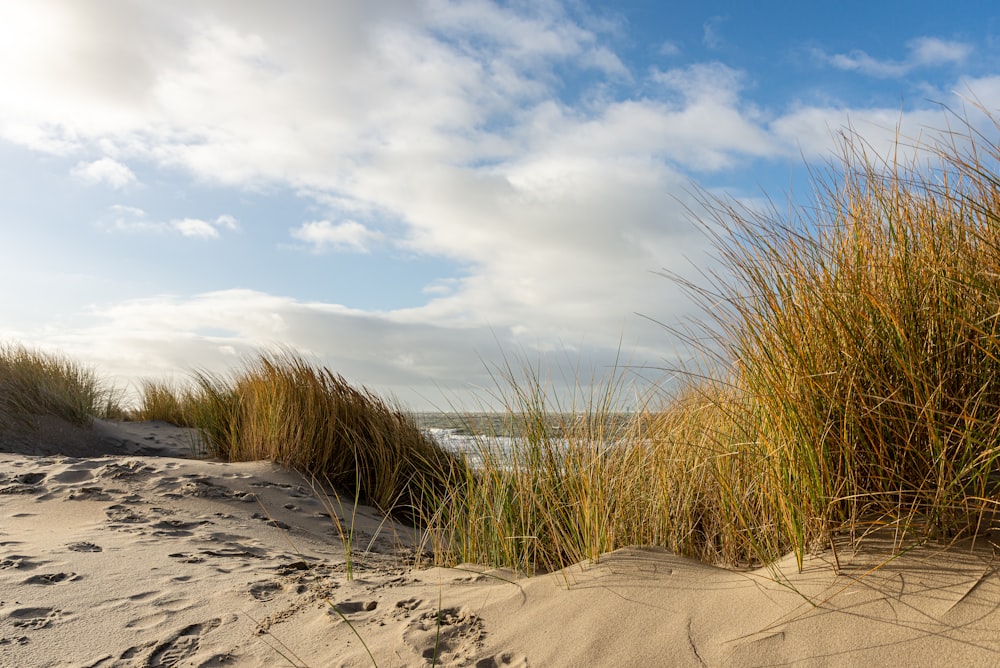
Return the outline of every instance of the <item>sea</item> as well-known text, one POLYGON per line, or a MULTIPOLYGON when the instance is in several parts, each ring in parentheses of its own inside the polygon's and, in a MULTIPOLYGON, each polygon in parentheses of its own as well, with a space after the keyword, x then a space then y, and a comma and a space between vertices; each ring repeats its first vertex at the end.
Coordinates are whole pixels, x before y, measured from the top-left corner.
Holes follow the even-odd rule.
POLYGON ((510 415, 487 413, 464 414, 452 413, 417 413, 412 416, 420 428, 444 449, 458 455, 465 455, 475 462, 480 456, 484 442, 488 442, 491 450, 509 453, 515 443, 510 415))
MULTIPOLYGON (((474 466, 481 457, 484 446, 493 454, 502 456, 513 451, 521 439, 523 421, 510 414, 484 413, 465 414, 451 413, 414 413, 413 417, 420 428, 446 450, 469 457, 474 466)), ((558 441, 562 433, 563 426, 572 424, 583 416, 577 415, 553 413, 545 416, 547 432, 558 441)), ((627 414, 618 414, 608 419, 624 424, 632 418, 627 414)))

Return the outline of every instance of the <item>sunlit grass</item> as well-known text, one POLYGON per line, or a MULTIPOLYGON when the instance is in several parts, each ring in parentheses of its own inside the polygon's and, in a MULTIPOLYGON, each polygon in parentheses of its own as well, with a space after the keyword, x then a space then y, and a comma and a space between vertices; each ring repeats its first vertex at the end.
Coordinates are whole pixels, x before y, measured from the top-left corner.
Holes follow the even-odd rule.
POLYGON ((818 206, 791 219, 715 201, 718 250, 735 278, 698 293, 715 307, 715 320, 743 407, 733 412, 759 462, 758 487, 767 491, 763 508, 775 530, 774 550, 794 549, 800 554, 838 528, 857 532, 874 525, 896 526, 902 537, 955 539, 986 528, 995 507, 1000 405, 1000 240, 997 147, 970 133, 933 148, 934 164, 917 166, 877 158, 856 136, 845 136, 843 164, 817 183, 818 206))
POLYGON ((158 380, 146 379, 140 382, 139 401, 138 406, 132 410, 130 418, 137 421, 160 420, 179 426, 194 427, 194 417, 195 395, 193 387, 185 387, 179 384, 158 380))
POLYGON ((856 135, 844 135, 842 163, 816 179, 817 206, 783 215, 705 196, 714 218, 705 221, 723 264, 712 285, 685 283, 711 318, 706 331, 690 340, 718 342, 715 348, 700 347, 710 370, 691 370, 674 399, 623 426, 606 403, 556 435, 545 431, 546 397, 534 373, 515 381, 508 410, 521 428, 513 450, 501 452, 486 439, 460 487, 430 506, 429 535, 441 561, 482 561, 528 570, 554 568, 630 544, 656 544, 711 562, 738 565, 768 563, 793 550, 798 557, 829 545, 834 532, 860 539, 873 528, 894 528, 899 544, 974 536, 990 527, 998 501, 1000 422, 1000 151, 973 131, 915 153, 929 165, 878 158, 856 135))
POLYGON ((732 414, 736 399, 731 389, 720 395, 706 393, 719 387, 689 387, 667 405, 652 411, 645 400, 627 395, 626 369, 612 369, 579 412, 567 412, 549 404, 551 393, 537 381, 539 370, 527 368, 519 378, 506 374, 502 381, 514 389, 508 393, 504 434, 514 433, 514 438, 479 437, 463 464, 462 474, 443 496, 427 495, 422 504, 427 543, 437 562, 450 565, 466 562, 500 565, 528 573, 554 570, 631 545, 663 545, 682 555, 727 565, 758 563, 769 550, 773 527, 761 526, 762 504, 758 473, 762 470, 752 450, 742 447, 748 438, 732 414))
POLYGON ((88 426, 95 417, 120 417, 125 414, 121 404, 122 394, 100 380, 95 371, 68 358, 17 344, 0 344, 0 425, 14 421, 24 422, 41 415, 54 415, 80 426, 88 426))
POLYGON ((202 433, 210 455, 231 461, 270 460, 320 479, 387 512, 411 518, 417 491, 441 488, 449 474, 452 458, 424 433, 407 413, 367 390, 352 387, 342 377, 291 352, 262 353, 229 375, 194 373, 194 387, 184 390, 151 381, 143 385, 142 419, 163 419, 193 426, 202 433))

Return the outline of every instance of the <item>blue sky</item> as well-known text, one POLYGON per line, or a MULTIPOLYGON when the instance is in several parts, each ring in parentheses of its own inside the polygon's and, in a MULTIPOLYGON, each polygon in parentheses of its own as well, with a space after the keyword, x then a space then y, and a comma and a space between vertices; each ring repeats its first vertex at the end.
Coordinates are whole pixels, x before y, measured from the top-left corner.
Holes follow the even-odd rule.
POLYGON ((658 270, 694 276, 713 260, 685 209, 696 186, 754 203, 765 192, 779 202, 808 192, 802 163, 828 160, 846 123, 883 151, 897 129, 911 137, 945 127, 941 104, 960 111, 972 100, 992 111, 1000 109, 1000 20, 989 2, 688 2, 351 2, 110 2, 33 0, 0 5, 0 338, 62 351, 90 363, 121 384, 143 377, 175 377, 193 368, 223 370, 262 346, 291 345, 351 379, 418 409, 475 404, 503 352, 601 372, 619 355, 647 380, 677 360, 676 342, 652 321, 676 323, 692 313, 692 305, 658 270))

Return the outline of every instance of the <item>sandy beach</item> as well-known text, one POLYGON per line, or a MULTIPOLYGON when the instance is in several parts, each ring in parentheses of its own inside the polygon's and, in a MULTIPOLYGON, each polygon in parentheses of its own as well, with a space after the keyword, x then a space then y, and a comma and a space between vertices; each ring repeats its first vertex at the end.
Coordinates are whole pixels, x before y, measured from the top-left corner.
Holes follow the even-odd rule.
POLYGON ((475 565, 448 568, 415 566, 420 533, 383 519, 375 510, 326 498, 299 475, 267 462, 225 463, 197 459, 195 432, 160 422, 120 423, 97 420, 91 430, 73 427, 52 418, 36 429, 5 432, 0 443, 0 659, 2 667, 333 666, 708 666, 995 665, 1000 658, 1000 578, 991 544, 919 548, 885 564, 892 547, 872 542, 858 555, 845 547, 809 558, 800 574, 791 556, 770 569, 735 572, 680 558, 662 549, 628 548, 562 571, 528 578, 475 565), (331 511, 355 531, 350 561, 331 511))

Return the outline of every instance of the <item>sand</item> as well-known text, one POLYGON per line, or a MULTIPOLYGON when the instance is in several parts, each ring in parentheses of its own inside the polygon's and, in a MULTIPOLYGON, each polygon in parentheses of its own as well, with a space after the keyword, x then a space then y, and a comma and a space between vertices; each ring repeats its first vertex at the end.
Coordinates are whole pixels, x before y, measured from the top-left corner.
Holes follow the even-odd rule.
POLYGON ((98 423, 89 431, 48 419, 36 430, 0 433, 0 667, 330 666, 764 666, 997 665, 1000 661, 1000 565, 989 542, 917 549, 884 565, 892 546, 874 541, 856 555, 845 546, 807 559, 801 574, 790 556, 770 570, 735 572, 681 558, 661 549, 630 547, 563 571, 527 578, 477 565, 448 568, 414 568, 420 539, 414 530, 382 519, 371 507, 342 505, 314 491, 304 478, 267 462, 223 463, 198 459, 195 433, 162 423, 98 423), (330 511, 355 527, 351 562, 330 511))

